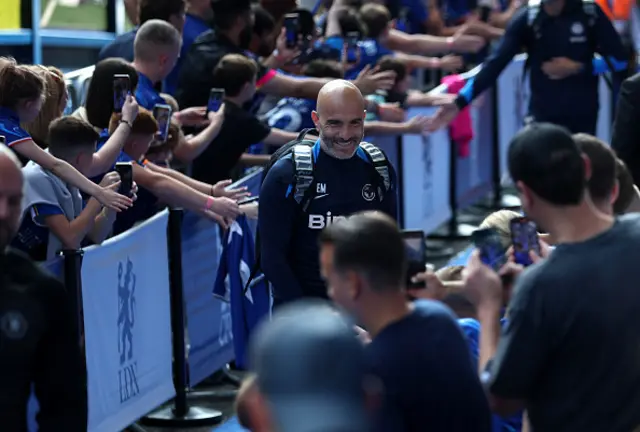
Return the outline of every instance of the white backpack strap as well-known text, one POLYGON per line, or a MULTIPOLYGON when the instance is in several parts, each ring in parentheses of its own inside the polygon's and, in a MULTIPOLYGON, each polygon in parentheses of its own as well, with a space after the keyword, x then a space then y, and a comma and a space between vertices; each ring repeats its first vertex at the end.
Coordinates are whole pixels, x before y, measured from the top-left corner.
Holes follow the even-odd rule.
POLYGON ((541 0, 528 0, 527 7, 527 21, 529 26, 533 26, 540 11, 541 4, 541 0))
POLYGON ((362 142, 359 146, 363 149, 370 159, 374 167, 383 180, 384 187, 386 191, 389 191, 391 187, 391 183, 388 162, 386 157, 382 151, 374 145, 366 142, 362 142))
POLYGON ((292 154, 292 158, 294 163, 295 173, 294 198, 296 202, 301 203, 309 187, 313 181, 313 160, 312 147, 304 144, 299 144, 294 146, 292 154))
POLYGON ((597 17, 597 6, 595 0, 582 0, 583 11, 587 15, 588 19, 588 24, 591 28, 591 26, 595 25, 595 21, 597 17))

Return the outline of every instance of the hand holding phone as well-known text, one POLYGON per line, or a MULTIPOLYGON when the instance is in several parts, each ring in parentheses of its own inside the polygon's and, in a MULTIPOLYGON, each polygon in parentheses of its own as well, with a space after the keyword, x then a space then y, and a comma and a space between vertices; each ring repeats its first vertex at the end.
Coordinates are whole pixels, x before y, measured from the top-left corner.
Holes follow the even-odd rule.
POLYGON ((121 183, 119 189, 119 193, 126 196, 130 196, 132 191, 133 185, 133 181, 132 162, 117 162, 115 166, 115 171, 119 174, 121 183))
POLYGON ((129 75, 125 74, 115 74, 113 78, 114 107, 114 112, 121 113, 127 98, 131 91, 130 79, 129 75))
POLYGON ((153 115, 157 122, 158 126, 158 140, 162 142, 166 142, 168 135, 172 112, 171 106, 164 104, 155 104, 153 110, 153 115))
POLYGON ((251 196, 242 199, 238 201, 238 204, 239 206, 248 204, 259 201, 259 196, 251 196))
POLYGON ((504 248, 501 241, 499 233, 494 228, 489 228, 487 229, 481 229, 477 230, 472 233, 471 239, 475 247, 479 249, 481 262, 490 267, 497 272, 503 267, 507 260, 504 248))
POLYGON ((531 250, 539 256, 541 255, 540 241, 538 237, 537 228, 534 222, 525 217, 519 217, 511 220, 510 225, 511 236, 515 262, 523 266, 528 266, 533 264, 530 255, 531 250))

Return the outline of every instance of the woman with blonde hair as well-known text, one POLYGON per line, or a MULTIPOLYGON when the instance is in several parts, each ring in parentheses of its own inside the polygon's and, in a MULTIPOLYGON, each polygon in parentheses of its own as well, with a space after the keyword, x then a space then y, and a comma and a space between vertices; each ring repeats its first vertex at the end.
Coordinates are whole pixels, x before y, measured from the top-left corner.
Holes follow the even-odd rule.
MULTIPOLYGON (((63 73, 55 67, 46 67, 38 65, 27 66, 40 76, 45 83, 46 88, 41 109, 35 119, 21 122, 21 127, 30 135, 32 140, 42 149, 46 149, 49 126, 52 122, 63 115, 68 102, 68 93, 63 73)), ((91 178, 105 173, 111 169, 129 136, 132 122, 134 121, 138 111, 137 103, 132 97, 125 105, 123 109, 123 121, 105 144, 93 156, 91 167, 86 174, 91 178)))
POLYGON ((68 99, 68 95, 63 73, 58 69, 54 67, 46 67, 39 65, 31 65, 30 67, 44 79, 46 88, 46 94, 40 112, 35 120, 21 123, 21 127, 27 131, 31 136, 32 140, 39 146, 44 149, 48 148, 47 141, 49 126, 52 121, 62 116, 66 107, 68 99))
POLYGON ((105 206, 118 211, 128 208, 132 205, 132 200, 108 188, 104 188, 92 182, 69 163, 55 157, 38 146, 26 130, 22 129, 21 124, 34 122, 37 118, 47 95, 45 73, 42 69, 18 64, 13 58, 0 58, 0 135, 4 135, 6 144, 23 161, 32 161, 47 169, 67 183, 77 187, 82 191, 94 197, 105 206))

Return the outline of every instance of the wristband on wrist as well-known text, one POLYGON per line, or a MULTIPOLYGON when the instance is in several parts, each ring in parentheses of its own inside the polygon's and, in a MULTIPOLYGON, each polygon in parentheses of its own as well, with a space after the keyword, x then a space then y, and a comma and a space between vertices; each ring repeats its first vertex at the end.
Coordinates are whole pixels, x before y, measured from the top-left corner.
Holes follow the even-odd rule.
POLYGON ((207 200, 205 204, 204 209, 205 211, 210 210, 214 203, 214 199, 212 196, 208 196, 207 200))
POLYGON ((454 38, 452 37, 447 37, 446 40, 447 48, 450 50, 452 50, 454 43, 454 38))

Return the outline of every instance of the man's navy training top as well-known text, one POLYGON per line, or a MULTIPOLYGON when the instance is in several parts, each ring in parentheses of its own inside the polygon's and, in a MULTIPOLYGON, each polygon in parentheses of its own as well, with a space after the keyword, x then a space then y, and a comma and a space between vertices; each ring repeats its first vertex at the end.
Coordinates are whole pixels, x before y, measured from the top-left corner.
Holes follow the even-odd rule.
POLYGON ((528 8, 524 7, 517 12, 511 21, 497 49, 487 60, 478 74, 467 82, 456 102, 461 109, 495 83, 500 74, 516 54, 526 47, 530 66, 528 72, 530 79, 531 94, 529 113, 538 121, 555 121, 569 117, 574 118, 596 118, 598 107, 598 81, 597 74, 603 72, 603 59, 593 59, 594 44, 597 53, 608 58, 617 71, 626 68, 625 53, 620 38, 609 20, 596 4, 597 17, 592 28, 587 27, 589 18, 580 0, 567 0, 564 10, 559 16, 548 16, 541 6, 538 13, 539 37, 536 37, 533 27, 528 20, 528 8), (552 80, 542 71, 542 64, 556 57, 565 57, 584 64, 583 70, 577 74, 558 80, 552 80))
POLYGON ((378 193, 372 185, 377 179, 378 174, 361 148, 351 159, 336 159, 321 150, 318 141, 312 150, 315 160, 314 177, 316 181, 316 193, 305 213, 291 195, 294 182, 294 167, 290 155, 275 163, 266 176, 260 194, 259 228, 261 240, 261 267, 267 279, 272 283, 276 300, 280 302, 293 300, 304 296, 327 297, 325 285, 320 277, 318 235, 324 227, 339 219, 360 211, 371 210, 382 211, 396 218, 397 208, 395 174, 390 166, 392 186, 381 201, 378 193))

